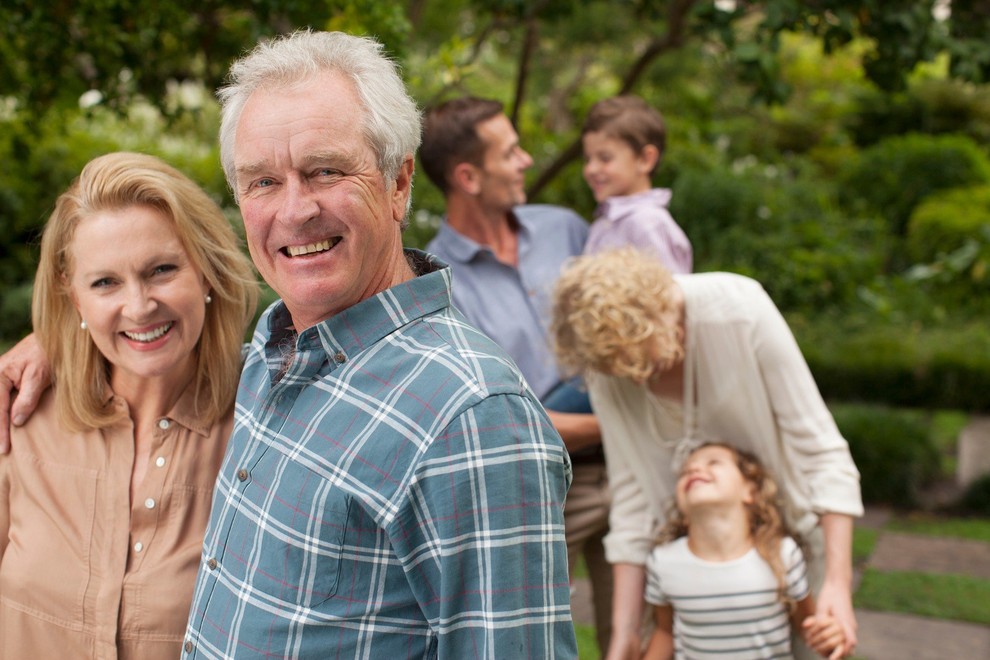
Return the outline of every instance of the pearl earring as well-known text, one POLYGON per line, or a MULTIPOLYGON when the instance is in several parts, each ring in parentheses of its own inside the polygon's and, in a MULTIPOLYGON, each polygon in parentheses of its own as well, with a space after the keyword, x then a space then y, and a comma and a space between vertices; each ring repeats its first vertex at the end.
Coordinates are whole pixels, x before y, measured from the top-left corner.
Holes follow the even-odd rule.
POLYGON ((84 319, 82 320, 80 324, 80 326, 82 330, 86 330, 88 326, 84 319))
POLYGON ((210 304, 212 302, 212 298, 210 294, 206 294, 204 298, 206 303, 206 304, 210 304))

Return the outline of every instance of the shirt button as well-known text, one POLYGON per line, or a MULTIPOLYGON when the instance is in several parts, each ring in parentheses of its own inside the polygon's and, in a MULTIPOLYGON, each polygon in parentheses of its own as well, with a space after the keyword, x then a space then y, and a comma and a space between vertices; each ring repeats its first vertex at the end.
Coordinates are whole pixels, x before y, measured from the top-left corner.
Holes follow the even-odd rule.
POLYGON ((193 644, 191 641, 187 641, 184 646, 184 649, 186 653, 191 653, 193 650, 193 644))
POLYGON ((240 481, 245 482, 248 478, 248 474, 247 470, 243 469, 240 469, 237 473, 237 477, 240 481))
POLYGON ((346 355, 342 352, 337 352, 334 356, 334 360, 339 364, 343 364, 346 360, 346 355))
POLYGON ((143 543, 139 541, 134 544, 134 551, 140 553, 143 549, 143 543))
POLYGON ((166 458, 162 456, 158 456, 155 462, 156 466, 160 468, 165 466, 166 462, 166 458))
POLYGON ((165 430, 169 428, 170 424, 169 420, 165 418, 163 418, 159 420, 158 425, 160 429, 165 430))
POLYGON ((208 567, 210 570, 214 570, 217 568, 218 564, 217 560, 214 558, 210 558, 207 563, 208 567))
POLYGON ((152 509, 156 506, 156 502, 153 498, 149 498, 145 500, 144 504, 147 509, 152 509))

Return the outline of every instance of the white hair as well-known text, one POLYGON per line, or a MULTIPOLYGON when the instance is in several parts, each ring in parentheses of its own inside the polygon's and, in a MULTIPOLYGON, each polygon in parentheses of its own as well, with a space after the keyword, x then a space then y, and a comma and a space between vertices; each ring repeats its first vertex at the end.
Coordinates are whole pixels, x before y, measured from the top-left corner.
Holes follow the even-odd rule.
POLYGON ((251 94, 260 88, 271 89, 285 87, 327 71, 339 72, 352 80, 365 111, 363 126, 365 140, 376 156, 379 169, 386 181, 394 181, 406 157, 415 153, 421 141, 421 119, 419 110, 407 91, 396 64, 382 53, 383 45, 374 39, 337 32, 316 32, 306 29, 259 43, 252 51, 231 65, 228 82, 217 93, 221 105, 220 146, 221 162, 228 182, 237 200, 233 154, 237 123, 251 94))

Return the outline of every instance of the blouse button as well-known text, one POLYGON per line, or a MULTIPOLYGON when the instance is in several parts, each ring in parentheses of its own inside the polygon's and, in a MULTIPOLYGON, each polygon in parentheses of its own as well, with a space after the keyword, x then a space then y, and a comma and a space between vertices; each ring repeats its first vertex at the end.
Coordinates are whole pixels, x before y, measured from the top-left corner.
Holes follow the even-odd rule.
POLYGON ((139 541, 134 544, 134 551, 140 553, 143 549, 143 543, 139 541))
POLYGON ((149 498, 145 500, 144 504, 147 509, 152 509, 156 506, 156 502, 153 498, 149 498))
POLYGON ((165 430, 169 428, 170 424, 169 420, 165 418, 163 418, 159 420, 158 425, 160 429, 165 430))
POLYGON ((346 357, 344 353, 342 352, 338 352, 334 355, 334 359, 336 363, 341 364, 345 362, 346 361, 346 357))
POLYGON ((248 478, 248 474, 247 470, 243 469, 240 469, 237 473, 237 478, 242 482, 246 481, 248 478))
POLYGON ((214 558, 210 558, 207 563, 208 567, 210 570, 214 570, 217 568, 218 564, 217 560, 214 558))
POLYGON ((166 458, 162 456, 158 456, 155 462, 156 466, 160 468, 165 466, 166 462, 166 458))
POLYGON ((193 650, 193 643, 190 641, 186 641, 184 647, 185 652, 190 654, 193 650))

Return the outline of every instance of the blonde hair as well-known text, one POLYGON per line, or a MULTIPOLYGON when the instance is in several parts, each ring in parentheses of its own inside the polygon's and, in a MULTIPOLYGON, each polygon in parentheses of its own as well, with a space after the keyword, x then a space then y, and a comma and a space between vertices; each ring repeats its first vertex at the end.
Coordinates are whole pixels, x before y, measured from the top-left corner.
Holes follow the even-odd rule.
MULTIPOLYGON (((212 423, 228 411, 233 403, 241 365, 241 347, 247 325, 253 317, 259 290, 252 264, 240 249, 240 242, 220 208, 196 183, 159 159, 149 155, 121 152, 98 157, 89 162, 68 189, 59 197, 44 230, 33 294, 32 317, 35 333, 53 365, 57 412, 66 427, 76 430, 103 428, 120 417, 105 401, 111 367, 87 333, 80 330, 80 321, 71 299, 69 287, 72 272, 71 245, 79 221, 102 211, 118 211, 133 206, 147 206, 169 219, 191 262, 202 274, 209 287, 212 302, 207 306, 203 329, 196 350, 196 366, 192 384, 197 411, 212 423)), ((123 245, 108 249, 127 249, 123 245)))
MULTIPOLYGON (((724 442, 707 442, 693 449, 692 454, 706 447, 722 447, 730 452, 744 480, 753 487, 753 501, 745 505, 748 516, 750 537, 757 552, 770 567, 777 581, 777 599, 790 609, 795 603, 787 594, 787 569, 781 557, 781 543, 784 537, 789 536, 795 539, 802 551, 806 550, 801 539, 790 529, 783 514, 783 503, 776 482, 755 455, 724 442)), ((669 543, 688 534, 689 522, 674 500, 670 505, 666 524, 662 529, 657 540, 658 544, 669 543)))
POLYGON ((562 273, 555 287, 551 331, 559 364, 566 370, 573 372, 591 371, 643 381, 652 374, 658 363, 672 363, 684 358, 683 331, 679 323, 669 321, 681 302, 672 275, 656 258, 633 249, 627 248, 574 258, 562 273))

